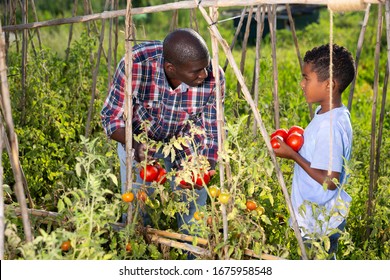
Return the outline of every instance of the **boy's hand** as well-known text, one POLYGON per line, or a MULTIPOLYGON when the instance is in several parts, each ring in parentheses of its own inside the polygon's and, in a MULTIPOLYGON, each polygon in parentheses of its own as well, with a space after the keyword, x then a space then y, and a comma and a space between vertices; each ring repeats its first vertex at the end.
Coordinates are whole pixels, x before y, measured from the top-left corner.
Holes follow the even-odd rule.
POLYGON ((282 140, 278 137, 277 138, 278 143, 279 141, 280 146, 279 148, 275 148, 273 149, 276 156, 282 158, 290 159, 294 159, 294 158, 297 153, 298 152, 296 152, 282 140))

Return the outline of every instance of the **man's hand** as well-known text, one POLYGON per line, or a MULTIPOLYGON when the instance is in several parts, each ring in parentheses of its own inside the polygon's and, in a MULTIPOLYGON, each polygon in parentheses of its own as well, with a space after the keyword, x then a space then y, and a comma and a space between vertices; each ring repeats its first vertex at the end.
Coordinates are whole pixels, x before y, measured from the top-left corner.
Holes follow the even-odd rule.
POLYGON ((145 144, 137 142, 138 141, 134 140, 133 141, 134 157, 136 161, 140 163, 146 159, 145 156, 146 151, 148 151, 148 157, 147 160, 150 161, 154 158, 151 156, 149 156, 149 153, 154 153, 155 151, 155 149, 147 148, 145 144))

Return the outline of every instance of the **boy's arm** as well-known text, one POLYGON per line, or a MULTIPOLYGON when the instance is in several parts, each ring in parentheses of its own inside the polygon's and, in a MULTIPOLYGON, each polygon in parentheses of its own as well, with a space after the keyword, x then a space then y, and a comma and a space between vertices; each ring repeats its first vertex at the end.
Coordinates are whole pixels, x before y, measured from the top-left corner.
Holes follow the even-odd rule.
POLYGON ((331 180, 335 179, 339 180, 340 176, 340 172, 336 172, 332 171, 329 175, 327 170, 323 170, 310 167, 310 162, 308 161, 297 152, 296 152, 283 141, 279 139, 277 140, 280 144, 280 148, 274 150, 276 156, 279 157, 293 160, 306 171, 307 174, 320 184, 322 185, 327 184, 327 189, 331 190, 335 190, 337 187, 335 183, 331 180))

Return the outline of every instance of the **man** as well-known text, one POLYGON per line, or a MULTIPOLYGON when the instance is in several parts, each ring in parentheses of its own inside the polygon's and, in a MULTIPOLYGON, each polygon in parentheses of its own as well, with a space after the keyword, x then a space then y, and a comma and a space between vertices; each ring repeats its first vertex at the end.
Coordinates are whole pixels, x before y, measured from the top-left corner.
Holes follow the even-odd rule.
MULTIPOLYGON (((176 150, 173 162, 171 160, 171 155, 165 158, 161 151, 148 150, 148 155, 157 158, 163 158, 166 170, 181 169, 181 164, 189 156, 197 154, 207 158, 210 165, 210 173, 214 175, 217 158, 218 145, 216 101, 216 83, 220 82, 222 101, 224 95, 225 85, 224 72, 220 69, 220 81, 216 81, 212 72, 208 48, 203 38, 192 29, 177 29, 166 36, 163 42, 153 41, 134 46, 133 51, 132 85, 133 97, 133 136, 139 134, 146 130, 149 139, 167 144, 174 137, 191 136, 191 126, 189 121, 206 132, 195 135, 192 145, 176 150), (147 126, 142 125, 147 122, 147 126)), ((106 133, 110 138, 119 142, 118 147, 121 169, 122 191, 125 192, 126 166, 126 157, 124 147, 126 137, 125 132, 124 108, 125 90, 125 62, 123 57, 117 68, 110 91, 101 112, 102 123, 106 133)), ((136 141, 133 137, 134 165, 145 160, 145 145, 136 141)), ((203 186, 195 185, 194 190, 197 194, 196 205, 201 206, 206 205, 207 193, 203 186)), ((194 200, 189 205, 189 214, 184 213, 178 220, 179 229, 183 223, 189 224, 196 210, 194 200)), ((171 184, 172 191, 187 186, 178 184, 178 187, 172 179, 171 184)), ((139 170, 135 170, 137 177, 136 182, 142 184, 142 180, 139 175, 139 170)), ((136 191, 139 185, 135 184, 132 191, 136 191)))

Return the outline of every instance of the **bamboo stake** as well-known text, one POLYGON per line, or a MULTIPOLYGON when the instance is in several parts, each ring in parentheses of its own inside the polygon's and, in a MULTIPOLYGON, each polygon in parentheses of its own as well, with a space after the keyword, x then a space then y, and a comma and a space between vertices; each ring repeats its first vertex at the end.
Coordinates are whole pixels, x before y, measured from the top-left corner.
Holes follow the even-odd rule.
POLYGON ((367 211, 367 219, 366 238, 368 238, 371 232, 371 224, 370 222, 374 206, 373 199, 374 201, 374 193, 376 188, 375 175, 375 155, 376 133, 376 118, 377 104, 378 94, 379 72, 380 50, 382 31, 383 16, 382 15, 382 5, 378 5, 378 18, 377 35, 375 51, 375 68, 374 77, 373 94, 374 92, 371 120, 371 134, 370 157, 370 165, 369 172, 370 176, 369 185, 369 193, 367 211))
MULTIPOLYGON (((186 242, 192 242, 194 241, 194 237, 180 233, 171 232, 159 230, 151 228, 147 228, 146 230, 148 234, 153 235, 157 235, 163 237, 170 238, 183 241, 186 242)), ((207 239, 196 237, 196 243, 202 246, 208 246, 209 243, 207 239)))
POLYGON ((174 10, 173 13, 171 20, 169 31, 171 32, 177 28, 178 24, 178 10, 174 10))
MULTIPOLYGON (((18 145, 12 117, 12 112, 7 78, 5 58, 5 44, 2 30, 0 22, 0 68, 2 108, 6 123, 7 127, 7 132, 10 140, 12 154, 10 156, 10 160, 14 166, 18 166, 19 159, 18 158, 18 145)), ((23 189, 22 176, 20 168, 13 168, 13 170, 15 181, 15 191, 17 199, 22 210, 22 217, 23 225, 25 236, 27 242, 32 242, 32 236, 30 222, 27 213, 27 208, 26 201, 23 189)))
MULTIPOLYGON (((22 179, 23 187, 29 202, 29 206, 32 208, 34 208, 35 207, 31 196, 28 188, 28 184, 22 167, 19 160, 18 161, 16 167, 13 161, 10 162, 12 169, 16 169, 16 168, 20 169, 22 179)), ((6 149, 10 158, 12 157, 12 151, 10 142, 8 138, 7 134, 4 134, 4 138, 3 140, 5 143, 6 149)), ((1 116, 0 118, 1 120, 1 116)))
POLYGON ((5 226, 4 203, 3 179, 3 168, 2 161, 3 145, 3 141, 5 134, 5 132, 3 128, 2 118, 0 116, 0 260, 4 260, 4 246, 5 226))
MULTIPOLYGON (((302 74, 303 72, 303 62, 299 48, 298 41, 296 33, 295 25, 291 10, 291 8, 289 4, 286 4, 286 8, 288 15, 290 27, 292 34, 295 47, 298 60, 301 72, 302 74)), ((314 115, 312 103, 308 103, 308 105, 310 117, 312 119, 314 115)))
MULTIPOLYGON (((38 18, 36 10, 35 1, 33 0, 31 0, 31 5, 34 16, 36 22, 38 22, 38 18)), ((42 50, 42 45, 40 35, 39 29, 37 29, 36 32, 38 41, 39 49, 42 50)))
MULTIPOLYGON (((251 6, 249 10, 246 25, 246 27, 242 44, 242 48, 240 65, 240 69, 241 73, 244 73, 245 67, 246 57, 246 53, 249 36, 250 32, 250 28, 252 20, 253 12, 253 6, 251 6)), ((240 84, 241 83, 237 82, 237 92, 239 98, 241 90, 240 84)), ((236 117, 238 117, 238 111, 235 113, 237 113, 236 117)))
MULTIPOLYGON (((217 119, 218 141, 218 151, 222 153, 224 149, 223 147, 224 139, 222 138, 224 123, 224 109, 222 105, 221 86, 220 88, 219 55, 218 42, 213 33, 210 33, 212 42, 212 54, 213 58, 212 62, 213 68, 213 72, 216 82, 216 87, 217 119)), ((221 209, 223 229, 223 236, 224 242, 227 242, 228 236, 228 227, 226 206, 222 204, 221 209)), ((220 182, 222 191, 224 188, 223 184, 225 176, 225 170, 222 161, 219 161, 220 177, 220 182)), ((210 8, 210 14, 213 21, 217 23, 218 17, 218 12, 217 8, 210 8)), ((224 248, 224 254, 227 259, 228 257, 228 249, 226 245, 224 248)), ((212 204, 213 212, 215 209, 214 204, 212 204)), ((215 236, 218 240, 218 236, 216 233, 215 236)))
MULTIPOLYGON (((88 138, 89 137, 90 129, 90 124, 92 120, 92 117, 94 109, 94 104, 96 97, 96 93, 97 79, 99 72, 100 60, 103 47, 104 36, 105 32, 105 20, 102 20, 101 32, 100 33, 99 44, 97 56, 96 65, 93 73, 92 82, 93 82, 92 87, 92 93, 89 106, 87 119, 86 124, 85 133, 85 137, 88 138)), ((105 5, 105 9, 107 9, 110 2, 110 0, 106 0, 105 5)))
MULTIPOLYGON (((70 48, 71 43, 73 35, 73 24, 70 24, 69 34, 68 39, 67 47, 66 52, 65 50, 66 56, 65 61, 68 61, 70 48)), ((74 0, 72 12, 72 17, 73 17, 77 14, 78 0, 74 0)))
POLYGON ((376 154, 376 160, 374 172, 374 181, 376 185, 379 177, 379 169, 381 154, 382 139, 383 135, 383 130, 384 120, 386 112, 386 100, 387 90, 389 75, 389 67, 387 61, 386 63, 386 69, 385 74, 384 83, 382 91, 382 101, 380 114, 379 121, 379 125, 377 141, 376 154))
POLYGON ((364 18, 358 41, 356 55, 355 62, 356 74, 354 79, 351 84, 347 108, 351 113, 354 92, 356 81, 358 74, 358 67, 364 39, 368 22, 370 11, 371 4, 368 4, 366 9, 364 18))
MULTIPOLYGON (((27 54, 28 46, 28 40, 27 31, 29 30, 23 30, 22 35, 22 63, 21 67, 22 87, 22 96, 20 101, 19 108, 21 112, 21 118, 20 122, 22 126, 25 124, 26 112, 26 101, 26 93, 27 65, 27 60, 28 52, 27 54)), ((28 21, 27 16, 27 8, 28 10, 27 4, 27 0, 23 0, 23 3, 21 7, 22 9, 22 21, 25 25, 28 21)))
POLYGON ((212 256, 211 252, 207 250, 200 247, 191 245, 187 243, 183 243, 162 237, 157 236, 155 235, 151 235, 151 241, 153 242, 157 242, 159 243, 167 246, 176 248, 191 252, 192 253, 198 255, 202 257, 211 258, 212 256))
MULTIPOLYGON (((126 187, 127 191, 131 191, 132 187, 132 167, 133 155, 132 140, 133 136, 132 127, 133 105, 132 82, 132 67, 133 65, 131 40, 133 39, 132 32, 132 0, 127 0, 126 18, 125 25, 125 39, 126 37, 125 47, 126 51, 125 56, 125 72, 126 76, 125 87, 125 118, 126 122, 125 126, 126 140, 125 146, 126 156, 126 166, 129 167, 126 171, 126 187)), ((130 202, 127 213, 127 219, 126 224, 131 223, 133 216, 133 206, 130 202)))
MULTIPOLYGON (((59 215, 57 212, 45 211, 47 210, 32 209, 28 208, 27 211, 28 214, 36 217, 47 218, 51 218, 56 219, 60 216, 59 215)), ((16 207, 12 205, 5 205, 5 209, 9 210, 14 211, 17 216, 19 216, 23 213, 22 212, 20 207, 16 207)))
MULTIPOLYGON (((115 24, 115 31, 114 48, 114 64, 113 62, 114 68, 117 64, 117 58, 118 52, 117 54, 118 49, 119 35, 118 37, 119 29, 119 22, 117 16, 114 20, 115 24)), ((119 5, 119 0, 113 0, 115 1, 114 5, 114 9, 118 9, 119 5)))
POLYGON ((271 38, 272 52, 273 75, 273 89, 274 117, 275 127, 277 130, 280 126, 279 100, 278 93, 278 71, 277 64, 276 41, 276 5, 268 5, 268 19, 271 38))
POLYGON ((195 31, 199 33, 199 27, 197 18, 196 13, 197 10, 195 9, 191 9, 190 12, 190 28, 194 29, 195 31))
MULTIPOLYGON (((254 101, 256 108, 257 111, 258 109, 259 95, 259 89, 260 69, 261 45, 264 28, 265 12, 265 7, 259 5, 256 14, 257 27, 256 30, 256 47, 255 66, 253 84, 254 82, 254 94, 253 92, 254 97, 254 101)), ((257 131, 257 126, 256 122, 254 122, 253 127, 253 134, 256 135, 258 130, 257 131)))
POLYGON ((199 9, 209 25, 209 29, 213 32, 214 36, 217 38, 225 53, 229 59, 229 62, 232 67, 237 78, 241 81, 242 91, 246 100, 254 113, 259 128, 269 152, 272 160, 275 167, 276 175, 281 186, 290 214, 292 222, 291 225, 293 229, 297 239, 299 245, 301 249, 303 259, 307 259, 306 253, 296 219, 295 214, 292 208, 291 202, 288 191, 285 184, 282 173, 276 160, 276 157, 274 153, 270 144, 270 140, 264 124, 262 120, 261 116, 257 110, 255 105, 252 99, 241 72, 239 70, 232 54, 226 42, 222 37, 217 28, 213 23, 211 19, 209 18, 202 5, 199 5, 199 9))
MULTIPOLYGON (((107 11, 100 13, 90 15, 61 19, 50 20, 42 22, 7 26, 2 27, 4 31, 12 31, 57 25, 75 23, 86 22, 106 18, 124 16, 126 15, 126 9, 122 10, 119 10, 107 12, 107 11)), ((248 0, 244 1, 240 0, 226 0, 222 1, 208 0, 203 0, 201 3, 203 7, 217 7, 248 6, 254 6, 262 4, 308 4, 327 5, 329 0, 248 0)), ((131 10, 132 14, 141 14, 161 12, 175 10, 196 8, 198 5, 198 0, 195 4, 192 0, 182 1, 146 7, 134 8, 131 10)), ((363 2, 367 4, 370 3, 375 4, 384 3, 386 0, 364 0, 363 2)))
MULTIPOLYGON (((107 63, 107 73, 108 78, 107 91, 109 91, 112 80, 112 75, 111 71, 112 65, 112 40, 113 20, 112 17, 109 21, 109 33, 108 44, 107 63)), ((110 9, 113 10, 114 8, 114 0, 111 0, 111 2, 110 9)))
MULTIPOLYGON (((230 46, 230 50, 232 51, 234 47, 237 40, 239 34, 240 34, 243 24, 244 18, 245 20, 246 11, 246 7, 243 8, 238 25, 236 29, 236 31, 234 37, 230 46)), ((225 63, 223 69, 225 71, 226 71, 228 64, 228 60, 226 57, 225 63)))

